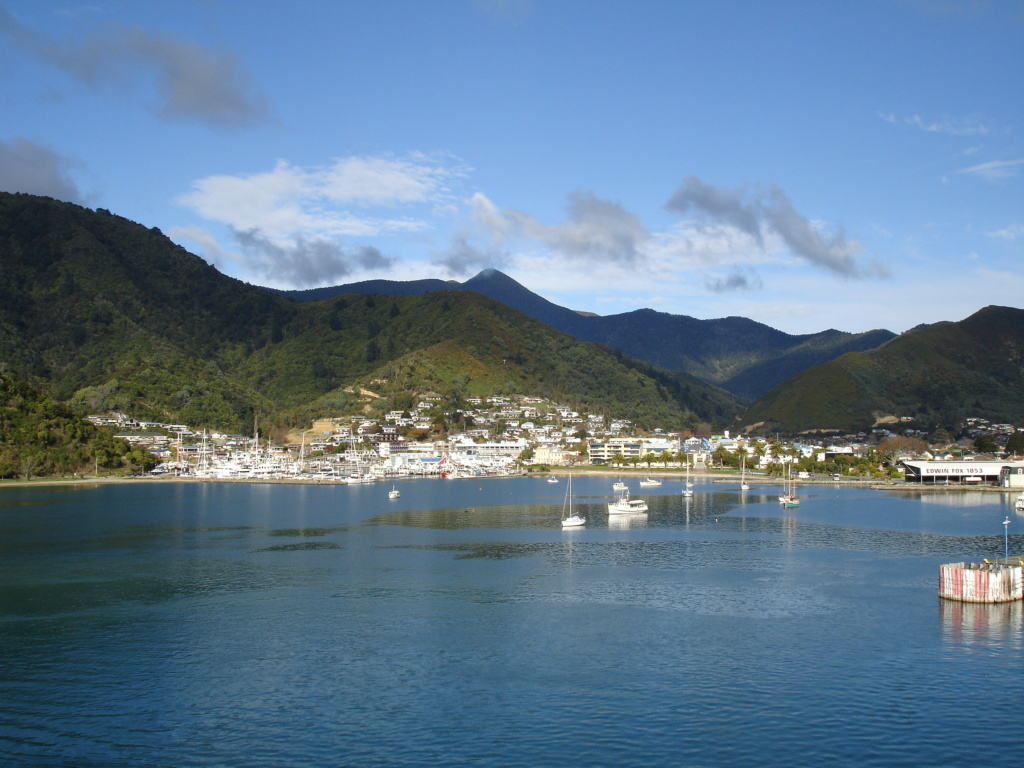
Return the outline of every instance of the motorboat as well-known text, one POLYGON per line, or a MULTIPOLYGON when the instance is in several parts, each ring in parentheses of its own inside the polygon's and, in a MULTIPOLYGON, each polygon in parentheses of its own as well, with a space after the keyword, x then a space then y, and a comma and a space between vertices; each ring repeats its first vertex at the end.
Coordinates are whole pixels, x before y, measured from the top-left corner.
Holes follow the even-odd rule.
POLYGON ((628 490, 622 492, 619 498, 614 502, 608 504, 608 514, 631 514, 644 513, 648 511, 648 506, 645 500, 641 499, 630 499, 628 490))
POLYGON ((400 492, 397 488, 393 486, 391 490, 388 491, 388 499, 396 499, 400 497, 400 492))

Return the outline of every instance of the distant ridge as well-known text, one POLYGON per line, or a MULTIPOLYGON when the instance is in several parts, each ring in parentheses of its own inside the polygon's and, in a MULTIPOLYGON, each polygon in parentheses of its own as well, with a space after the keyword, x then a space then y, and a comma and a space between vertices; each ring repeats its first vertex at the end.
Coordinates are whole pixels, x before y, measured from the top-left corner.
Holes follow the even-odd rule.
POLYGON ((763 428, 794 432, 815 428, 858 430, 908 419, 926 430, 936 426, 954 427, 966 416, 977 416, 1001 422, 1018 423, 1024 421, 1024 310, 990 305, 959 322, 943 322, 915 327, 873 351, 849 353, 796 375, 755 402, 743 417, 746 424, 759 424, 763 428))
POLYGON ((300 300, 316 300, 350 293, 394 295, 420 294, 440 290, 468 290, 483 294, 577 339, 605 344, 665 369, 691 374, 721 387, 746 400, 754 400, 795 374, 851 351, 863 351, 876 348, 896 335, 884 329, 853 334, 831 329, 815 334, 791 335, 741 316, 706 320, 643 309, 609 316, 593 315, 562 307, 532 292, 497 269, 486 269, 465 282, 433 280, 401 281, 377 280, 302 291, 275 291, 281 295, 300 300))

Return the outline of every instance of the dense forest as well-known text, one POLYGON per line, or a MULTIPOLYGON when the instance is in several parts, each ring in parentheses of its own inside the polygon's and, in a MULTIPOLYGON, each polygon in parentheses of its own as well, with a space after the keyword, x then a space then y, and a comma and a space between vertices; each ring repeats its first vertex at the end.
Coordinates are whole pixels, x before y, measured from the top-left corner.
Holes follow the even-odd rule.
POLYGON ((35 476, 85 474, 149 470, 157 461, 146 451, 132 448, 123 440, 117 439, 107 430, 98 428, 83 420, 64 405, 56 403, 37 389, 6 371, 0 370, 0 478, 30 479, 35 476))

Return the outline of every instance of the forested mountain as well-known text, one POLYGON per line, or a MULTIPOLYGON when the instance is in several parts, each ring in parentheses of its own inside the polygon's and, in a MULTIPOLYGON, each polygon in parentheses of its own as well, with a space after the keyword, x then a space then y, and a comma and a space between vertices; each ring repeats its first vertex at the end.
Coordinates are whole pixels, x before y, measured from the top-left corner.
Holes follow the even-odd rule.
POLYGON ((745 423, 762 423, 765 427, 793 431, 815 428, 862 429, 888 417, 906 417, 925 427, 954 426, 966 416, 977 416, 1001 422, 1024 422, 1024 309, 988 306, 962 321, 918 326, 871 352, 853 352, 798 374, 754 403, 743 418, 745 423))
POLYGON ((404 296, 351 295, 303 303, 227 277, 161 234, 107 212, 25 194, 0 194, 0 361, 12 371, 41 383, 57 399, 67 401, 80 410, 124 410, 140 417, 233 428, 251 423, 253 410, 281 423, 299 423, 310 417, 369 407, 357 394, 363 387, 383 396, 371 404, 380 409, 405 402, 430 389, 445 394, 535 393, 575 406, 675 428, 701 420, 727 424, 738 408, 733 397, 688 375, 668 373, 598 345, 581 343, 478 293, 460 291, 404 296))
POLYGON ((489 269, 462 283, 438 280, 396 281, 377 280, 305 291, 282 291, 278 293, 301 300, 318 299, 349 293, 367 293, 401 295, 458 289, 475 291, 496 300, 577 339, 605 344, 665 369, 692 374, 748 400, 755 399, 794 374, 845 353, 876 348, 894 336, 889 330, 877 330, 856 334, 830 330, 814 334, 790 335, 744 317, 734 317, 706 320, 643 309, 615 315, 600 316, 567 309, 542 298, 498 270, 489 269))

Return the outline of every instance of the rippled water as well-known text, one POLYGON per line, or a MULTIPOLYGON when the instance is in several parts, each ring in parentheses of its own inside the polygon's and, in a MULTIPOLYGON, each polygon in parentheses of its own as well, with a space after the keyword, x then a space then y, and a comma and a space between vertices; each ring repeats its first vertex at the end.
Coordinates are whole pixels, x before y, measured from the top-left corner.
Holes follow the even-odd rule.
POLYGON ((91 766, 557 766, 933 766, 1009 760, 1020 756, 1020 713, 1024 698, 1024 617, 1019 603, 994 607, 946 603, 935 598, 939 562, 1002 555, 1004 515, 1012 517, 1010 549, 1024 552, 1024 523, 1002 495, 926 496, 823 487, 805 488, 801 509, 780 510, 772 485, 741 494, 729 485, 702 485, 693 499, 680 499, 678 482, 652 490, 646 517, 608 519, 609 479, 584 477, 573 483, 587 528, 562 532, 559 521, 564 486, 526 479, 398 482, 403 497, 388 501, 384 486, 343 487, 191 484, 5 489, 0 498, 0 764, 91 766))

